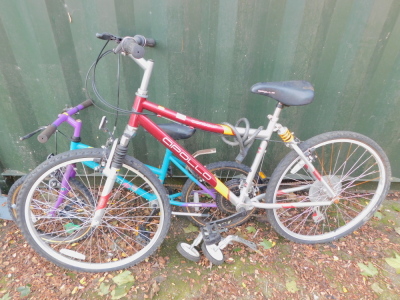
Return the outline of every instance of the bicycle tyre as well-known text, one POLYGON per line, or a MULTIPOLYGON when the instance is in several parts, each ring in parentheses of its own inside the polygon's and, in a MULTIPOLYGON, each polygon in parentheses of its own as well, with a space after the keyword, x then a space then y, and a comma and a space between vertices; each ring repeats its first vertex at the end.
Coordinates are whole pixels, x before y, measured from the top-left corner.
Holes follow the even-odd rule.
POLYGON ((119 179, 115 184, 103 218, 98 226, 91 227, 91 220, 96 209, 92 206, 84 208, 79 215, 83 228, 91 228, 86 238, 72 242, 66 241, 58 243, 46 243, 42 238, 43 234, 57 234, 66 232, 62 225, 70 222, 68 213, 63 210, 64 203, 54 211, 54 198, 58 197, 59 192, 49 185, 49 179, 56 174, 63 174, 67 166, 73 164, 76 173, 75 178, 83 184, 91 194, 93 199, 98 199, 101 188, 106 179, 102 171, 107 159, 107 155, 103 149, 91 149, 75 150, 60 154, 44 162, 29 174, 20 192, 20 196, 17 202, 18 216, 17 221, 26 240, 38 254, 61 267, 76 271, 89 272, 105 272, 123 269, 141 262, 155 252, 163 241, 169 229, 171 216, 170 206, 164 187, 153 173, 139 161, 131 157, 127 156, 119 173, 119 179), (90 167, 86 165, 96 163, 95 171, 90 167), (140 188, 142 192, 141 196, 137 195, 140 188), (147 196, 150 200, 143 198, 147 196))
POLYGON ((352 233, 370 219, 379 207, 389 191, 391 171, 388 158, 380 146, 370 138, 357 133, 346 131, 337 131, 322 134, 314 137, 300 144, 300 148, 311 158, 316 169, 336 194, 331 205, 299 208, 290 207, 291 202, 325 201, 330 200, 320 181, 313 179, 310 175, 296 152, 292 151, 278 164, 270 179, 266 194, 266 203, 289 203, 288 207, 276 209, 271 209, 267 211, 268 220, 277 232, 284 237, 295 242, 309 244, 330 242, 352 233), (291 186, 292 190, 286 189, 291 186))
MULTIPOLYGON (((207 169, 228 186, 228 188, 236 194, 241 191, 238 188, 238 184, 228 184, 231 182, 240 183, 240 180, 245 179, 250 171, 249 167, 239 163, 230 161, 222 161, 220 162, 212 163, 206 166, 207 169)), ((227 200, 216 191, 216 200, 217 208, 207 207, 192 207, 184 206, 183 211, 190 213, 201 213, 209 216, 206 217, 196 216, 188 216, 189 221, 193 223, 194 225, 202 227, 208 222, 214 221, 228 216, 237 212, 235 207, 227 200)), ((200 187, 198 187, 196 183, 189 179, 185 183, 182 189, 182 201, 188 203, 193 203, 197 202, 204 203, 211 203, 215 200, 209 195, 204 193, 200 187), (197 200, 196 195, 201 199, 197 200)), ((252 217, 256 210, 254 207, 252 210, 247 211, 247 213, 244 217, 236 219, 226 226, 228 228, 237 226, 245 222, 252 217)), ((199 181, 209 189, 214 189, 204 181, 199 181)), ((256 174, 255 182, 259 181, 256 174)))
POLYGON ((24 175, 14 182, 10 189, 9 190, 7 198, 7 205, 9 213, 12 218, 13 222, 17 222, 17 213, 16 206, 18 194, 25 180, 27 175, 24 175))

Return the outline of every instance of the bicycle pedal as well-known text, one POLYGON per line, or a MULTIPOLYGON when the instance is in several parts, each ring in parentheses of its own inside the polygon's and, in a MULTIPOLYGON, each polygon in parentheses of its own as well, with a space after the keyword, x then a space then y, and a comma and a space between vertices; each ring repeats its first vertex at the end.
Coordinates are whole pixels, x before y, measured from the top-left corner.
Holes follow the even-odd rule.
POLYGON ((201 227, 201 231, 203 238, 205 244, 208 245, 216 244, 220 242, 222 238, 220 233, 221 231, 217 224, 214 223, 216 222, 209 222, 211 223, 207 223, 205 226, 201 227))

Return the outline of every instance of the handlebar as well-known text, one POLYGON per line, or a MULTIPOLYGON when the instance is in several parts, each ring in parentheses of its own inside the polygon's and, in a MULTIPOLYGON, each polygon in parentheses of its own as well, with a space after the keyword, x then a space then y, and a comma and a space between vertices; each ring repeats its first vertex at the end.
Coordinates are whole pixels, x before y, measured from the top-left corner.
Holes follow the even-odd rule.
POLYGON ((91 99, 87 99, 89 100, 86 100, 80 104, 70 109, 66 112, 59 115, 57 119, 51 124, 47 126, 43 126, 32 132, 23 137, 19 139, 22 140, 29 138, 38 132, 42 131, 43 129, 43 132, 39 134, 38 138, 37 138, 39 142, 44 143, 46 143, 51 136, 55 133, 59 125, 60 125, 64 122, 67 121, 68 117, 69 117, 86 108, 92 105, 93 105, 93 103, 91 99))
POLYGON ((143 58, 144 54, 144 47, 155 47, 156 41, 152 38, 147 38, 141 35, 136 35, 132 37, 127 36, 122 38, 108 33, 96 33, 96 37, 103 40, 112 40, 117 42, 117 47, 113 50, 115 54, 120 53, 124 53, 128 55, 132 55, 133 57, 138 59, 143 58))

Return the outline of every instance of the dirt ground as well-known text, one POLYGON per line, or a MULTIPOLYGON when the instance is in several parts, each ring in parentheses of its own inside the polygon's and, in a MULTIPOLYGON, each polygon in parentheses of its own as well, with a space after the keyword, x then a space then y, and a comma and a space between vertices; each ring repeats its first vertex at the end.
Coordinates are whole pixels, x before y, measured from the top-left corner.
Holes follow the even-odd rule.
POLYGON ((400 204, 398 200, 400 193, 392 193, 372 220, 352 234, 330 244, 308 245, 296 244, 279 237, 267 223, 254 220, 225 234, 236 234, 258 244, 258 253, 238 243, 234 243, 223 250, 226 262, 220 266, 213 266, 204 256, 198 264, 187 260, 176 251, 178 241, 189 242, 197 235, 196 229, 183 217, 174 217, 170 233, 159 251, 146 261, 126 270, 109 273, 78 273, 62 269, 39 257, 26 243, 16 225, 11 221, 1 221, 0 226, 0 300, 11 299, 308 299, 312 300, 333 299, 400 299, 400 204))

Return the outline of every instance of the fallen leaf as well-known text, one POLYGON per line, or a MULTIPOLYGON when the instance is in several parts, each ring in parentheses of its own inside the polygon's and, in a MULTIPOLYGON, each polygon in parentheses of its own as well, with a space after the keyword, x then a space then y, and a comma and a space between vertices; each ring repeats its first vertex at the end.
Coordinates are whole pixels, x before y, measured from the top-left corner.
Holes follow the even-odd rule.
POLYGON ((375 267, 371 262, 368 262, 368 266, 362 263, 358 263, 357 265, 358 265, 362 272, 361 273, 362 275, 372 277, 378 274, 378 270, 375 267))
POLYGON ((184 232, 187 233, 197 232, 199 231, 198 227, 194 226, 193 224, 189 224, 186 228, 183 228, 184 232))
POLYGON ((372 284, 371 287, 373 291, 379 294, 381 294, 385 291, 381 288, 380 288, 379 284, 375 282, 375 283, 372 284))
POLYGON ((153 298, 160 290, 160 288, 156 281, 154 281, 150 288, 149 295, 150 299, 154 299, 153 298))
POLYGON ((75 294, 78 290, 78 287, 74 287, 73 292, 72 290, 71 294, 75 294))
POLYGON ((106 284, 103 282, 102 282, 99 287, 98 295, 102 296, 106 295, 111 291, 109 291, 111 284, 106 284))
POLYGON ((396 252, 395 254, 395 258, 385 258, 385 261, 392 267, 396 269, 396 273, 400 274, 400 254, 399 256, 396 252))
POLYGON ((4 297, 0 298, 0 300, 11 300, 11 296, 10 298, 9 293, 6 294, 2 296, 4 297))
POLYGON ((125 271, 121 273, 113 278, 112 279, 118 286, 123 285, 123 284, 132 282, 132 284, 135 280, 133 276, 130 271, 125 271))
POLYGON ((18 287, 17 290, 21 295, 23 297, 27 296, 28 294, 29 296, 30 291, 30 287, 28 286, 21 286, 23 287, 18 287))
POLYGON ((249 227, 246 227, 246 230, 250 233, 255 233, 256 231, 257 230, 253 227, 251 226, 247 226, 249 227))
POLYGON ((296 293, 298 290, 296 282, 293 280, 294 281, 286 282, 286 288, 289 292, 294 293, 296 293))
POLYGON ((269 240, 263 239, 263 241, 259 244, 265 248, 263 249, 268 249, 272 248, 275 244, 276 243, 269 240))
POLYGON ((121 286, 117 286, 111 293, 112 298, 110 299, 119 299, 127 295, 127 291, 125 286, 123 285, 121 286))

